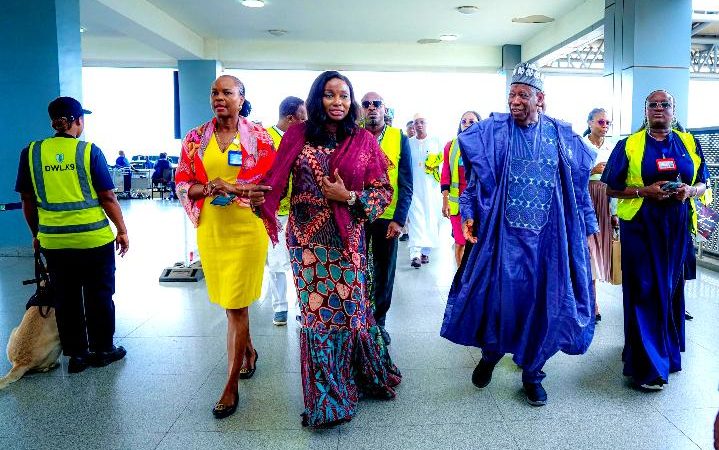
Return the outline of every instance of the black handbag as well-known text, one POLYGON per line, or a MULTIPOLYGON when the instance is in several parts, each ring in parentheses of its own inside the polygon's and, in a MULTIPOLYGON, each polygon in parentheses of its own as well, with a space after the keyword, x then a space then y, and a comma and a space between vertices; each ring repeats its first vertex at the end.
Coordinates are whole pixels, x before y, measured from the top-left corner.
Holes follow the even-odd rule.
POLYGON ((50 308, 53 308, 55 305, 48 273, 45 263, 42 256, 39 251, 35 251, 35 278, 30 280, 23 281, 23 285, 36 284, 36 292, 30 298, 26 304, 26 310, 32 307, 37 306, 42 317, 47 318, 50 312, 50 308))

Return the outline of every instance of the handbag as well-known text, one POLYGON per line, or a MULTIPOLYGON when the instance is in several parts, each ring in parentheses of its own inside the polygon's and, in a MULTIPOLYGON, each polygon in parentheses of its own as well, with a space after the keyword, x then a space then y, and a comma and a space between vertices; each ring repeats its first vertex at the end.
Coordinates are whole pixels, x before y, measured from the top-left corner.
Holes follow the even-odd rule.
POLYGON ((618 285, 622 284, 621 255, 621 244, 620 240, 619 229, 614 229, 613 231, 611 245, 611 258, 610 279, 610 283, 614 285, 618 285))
POLYGON ((719 213, 715 211, 706 205, 699 201, 696 201, 697 225, 697 238, 698 242, 708 241, 713 232, 715 231, 719 222, 719 213))
POLYGON ((26 310, 35 306, 39 308, 39 313, 43 318, 47 318, 50 312, 50 308, 54 308, 55 304, 48 273, 45 263, 42 256, 39 251, 36 251, 34 256, 35 260, 35 278, 30 280, 23 281, 22 285, 36 284, 36 292, 30 298, 26 304, 26 310))

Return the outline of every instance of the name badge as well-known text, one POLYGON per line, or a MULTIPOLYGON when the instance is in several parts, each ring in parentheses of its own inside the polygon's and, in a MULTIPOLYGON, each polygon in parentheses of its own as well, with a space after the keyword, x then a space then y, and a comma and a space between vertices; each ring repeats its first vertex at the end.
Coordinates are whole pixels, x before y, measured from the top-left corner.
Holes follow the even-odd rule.
POLYGON ((242 152, 237 150, 232 150, 227 152, 228 156, 228 165, 233 166, 242 166, 242 152))
POLYGON ((676 162, 674 158, 663 158, 661 159, 657 159, 656 162, 657 168, 659 172, 667 172, 676 171, 677 165, 676 167, 676 162))

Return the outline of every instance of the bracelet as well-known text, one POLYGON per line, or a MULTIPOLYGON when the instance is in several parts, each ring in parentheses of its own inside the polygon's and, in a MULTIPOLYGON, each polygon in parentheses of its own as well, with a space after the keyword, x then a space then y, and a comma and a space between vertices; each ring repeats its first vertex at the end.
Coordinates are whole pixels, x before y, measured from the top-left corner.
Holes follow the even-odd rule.
POLYGON ((690 194, 690 197, 696 197, 698 194, 698 187, 694 186, 691 187, 694 189, 693 193, 690 194))

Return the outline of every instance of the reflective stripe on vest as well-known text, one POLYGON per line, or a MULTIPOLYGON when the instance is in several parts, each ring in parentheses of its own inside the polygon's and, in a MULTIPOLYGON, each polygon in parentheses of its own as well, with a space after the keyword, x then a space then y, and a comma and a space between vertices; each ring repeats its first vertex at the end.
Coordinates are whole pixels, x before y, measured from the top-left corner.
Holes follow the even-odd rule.
POLYGON ((450 210, 450 215, 455 215, 459 214, 459 198, 460 194, 459 189, 459 161, 461 156, 457 137, 452 142, 449 154, 450 174, 451 177, 449 194, 448 198, 450 210))
POLYGON ((273 126, 269 128, 268 127, 267 131, 273 141, 275 150, 276 152, 278 149, 282 138, 282 134, 277 130, 276 126, 273 126))
POLYGON ((91 182, 90 163, 91 144, 69 138, 52 138, 42 141, 30 143, 29 156, 30 171, 38 206, 38 238, 42 247, 49 249, 76 248, 81 249, 99 247, 112 241, 114 236, 91 182))
POLYGON ((398 167, 401 150, 401 139, 402 135, 399 128, 387 126, 384 133, 380 146, 389 160, 390 164, 388 168, 388 178, 393 189, 392 200, 383 213, 380 218, 392 220, 395 212, 398 199, 398 167))
MULTIPOLYGON (((626 183, 628 187, 645 187, 642 176, 642 164, 645 151, 646 141, 646 131, 642 130, 633 134, 628 137, 625 146, 625 150, 629 163, 626 183)), ((694 168, 691 185, 695 183, 701 162, 701 159, 696 150, 696 143, 693 136, 689 133, 682 132, 675 129, 672 131, 678 136, 693 162, 694 168)), ((626 199, 618 199, 617 216, 623 220, 632 220, 641 207, 643 203, 644 198, 630 198, 626 199)), ((695 202, 691 200, 690 204, 692 211, 692 231, 695 232, 697 223, 696 209, 695 202)), ((702 197, 702 201, 711 197, 711 191, 709 190, 702 197)))

